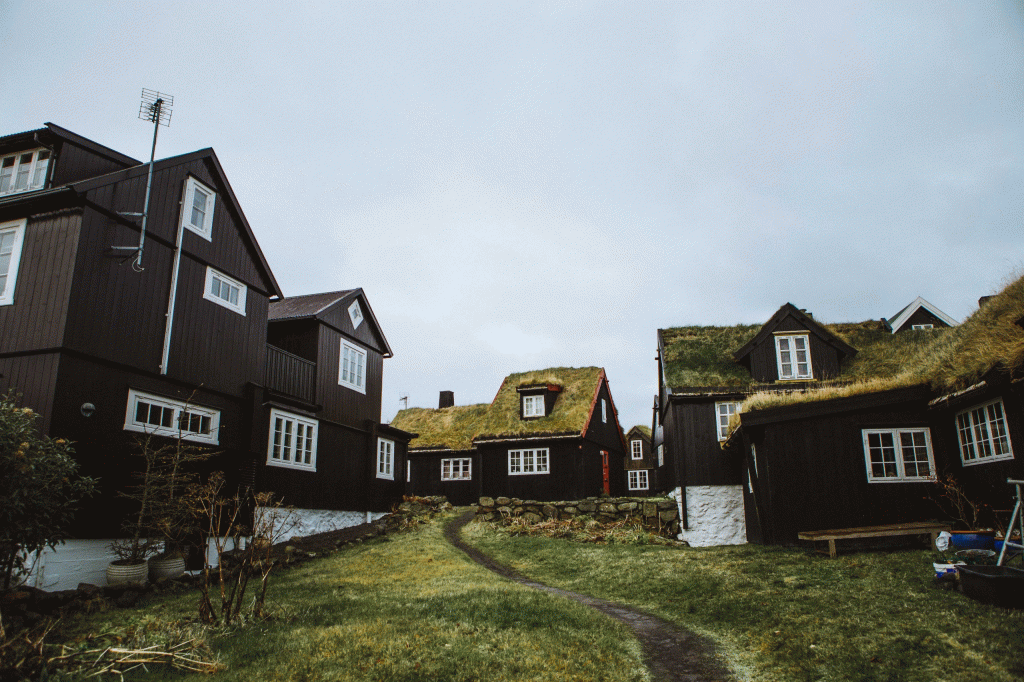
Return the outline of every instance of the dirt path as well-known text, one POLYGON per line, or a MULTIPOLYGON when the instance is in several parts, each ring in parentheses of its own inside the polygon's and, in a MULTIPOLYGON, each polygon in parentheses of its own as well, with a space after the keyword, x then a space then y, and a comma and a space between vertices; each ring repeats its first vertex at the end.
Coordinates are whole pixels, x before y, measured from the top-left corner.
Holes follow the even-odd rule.
POLYGON ((548 586, 530 579, 503 565, 465 543, 460 536, 460 529, 473 519, 474 513, 470 510, 445 526, 445 536, 448 541, 481 565, 502 576, 529 587, 570 598, 624 622, 633 629, 642 646, 645 660, 653 680, 660 682, 682 681, 691 682, 717 682, 735 679, 716 657, 712 642, 661 619, 623 605, 548 586))

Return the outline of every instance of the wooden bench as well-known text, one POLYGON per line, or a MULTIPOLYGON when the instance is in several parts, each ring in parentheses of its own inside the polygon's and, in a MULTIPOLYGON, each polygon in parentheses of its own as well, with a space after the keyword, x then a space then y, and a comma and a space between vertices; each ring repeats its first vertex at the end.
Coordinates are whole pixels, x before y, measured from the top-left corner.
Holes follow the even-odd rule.
POLYGON ((798 532, 798 538, 815 542, 828 540, 828 553, 831 558, 837 556, 835 540, 896 536, 930 534, 933 548, 939 532, 951 530, 949 524, 930 522, 913 522, 909 523, 853 528, 821 530, 798 532))

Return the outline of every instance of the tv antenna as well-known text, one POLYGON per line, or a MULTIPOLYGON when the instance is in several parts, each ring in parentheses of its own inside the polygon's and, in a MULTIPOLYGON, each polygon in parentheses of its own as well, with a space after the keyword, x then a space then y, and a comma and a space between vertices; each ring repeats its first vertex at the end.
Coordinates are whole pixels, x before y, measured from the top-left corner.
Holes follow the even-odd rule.
POLYGON ((399 398, 399 402, 402 403, 403 407, 402 409, 407 409, 408 407, 408 396, 403 397, 399 398))
POLYGON ((154 123, 153 139, 148 173, 146 194, 142 213, 132 212, 122 212, 120 215, 142 217, 139 242, 137 246, 113 246, 114 250, 135 251, 135 258, 132 264, 133 269, 138 272, 143 271, 142 258, 150 198, 154 165, 156 144, 160 125, 169 126, 172 114, 173 96, 144 88, 142 92, 138 119, 154 123))

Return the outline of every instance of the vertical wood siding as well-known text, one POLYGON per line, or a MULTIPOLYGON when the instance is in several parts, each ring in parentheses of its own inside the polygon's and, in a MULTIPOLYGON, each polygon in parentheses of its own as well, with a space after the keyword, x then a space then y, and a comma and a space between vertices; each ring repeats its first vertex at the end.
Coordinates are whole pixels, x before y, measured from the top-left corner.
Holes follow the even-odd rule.
POLYGON ((124 165, 66 141, 56 149, 56 160, 51 183, 52 187, 79 181, 124 169, 124 165))
POLYGON ((41 416, 38 425, 42 433, 48 433, 52 415, 51 404, 54 396, 60 357, 56 352, 36 355, 0 358, 0 394, 6 394, 9 390, 21 394, 18 404, 32 409, 41 416))
POLYGON ((381 410, 381 397, 383 358, 380 353, 371 349, 367 349, 365 388, 364 394, 338 383, 340 364, 341 341, 342 337, 337 331, 321 324, 320 329, 317 375, 317 399, 324 407, 323 418, 363 428, 365 420, 379 423, 381 410))

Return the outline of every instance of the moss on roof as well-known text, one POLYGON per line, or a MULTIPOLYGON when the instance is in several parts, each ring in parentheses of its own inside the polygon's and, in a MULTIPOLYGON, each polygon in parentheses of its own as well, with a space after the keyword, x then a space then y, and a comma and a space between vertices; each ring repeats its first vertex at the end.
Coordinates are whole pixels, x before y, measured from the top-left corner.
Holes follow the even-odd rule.
POLYGON ((650 426, 639 425, 635 425, 626 431, 627 434, 631 432, 635 429, 641 431, 646 437, 650 438, 652 434, 650 426))
POLYGON ((662 360, 667 384, 671 387, 745 387, 753 382, 748 370, 733 360, 732 353, 740 348, 756 335, 762 325, 738 325, 732 327, 700 326, 681 327, 659 330, 662 348, 662 360))
POLYGON ((391 425, 420 435, 409 444, 413 448, 445 446, 455 449, 469 449, 474 438, 581 433, 587 422, 597 385, 603 371, 597 367, 580 368, 556 368, 513 374, 506 377, 490 405, 476 405, 439 409, 411 408, 400 411, 392 421, 391 425), (516 388, 546 384, 559 386, 561 390, 549 415, 538 419, 524 420, 520 419, 520 397, 516 388))

